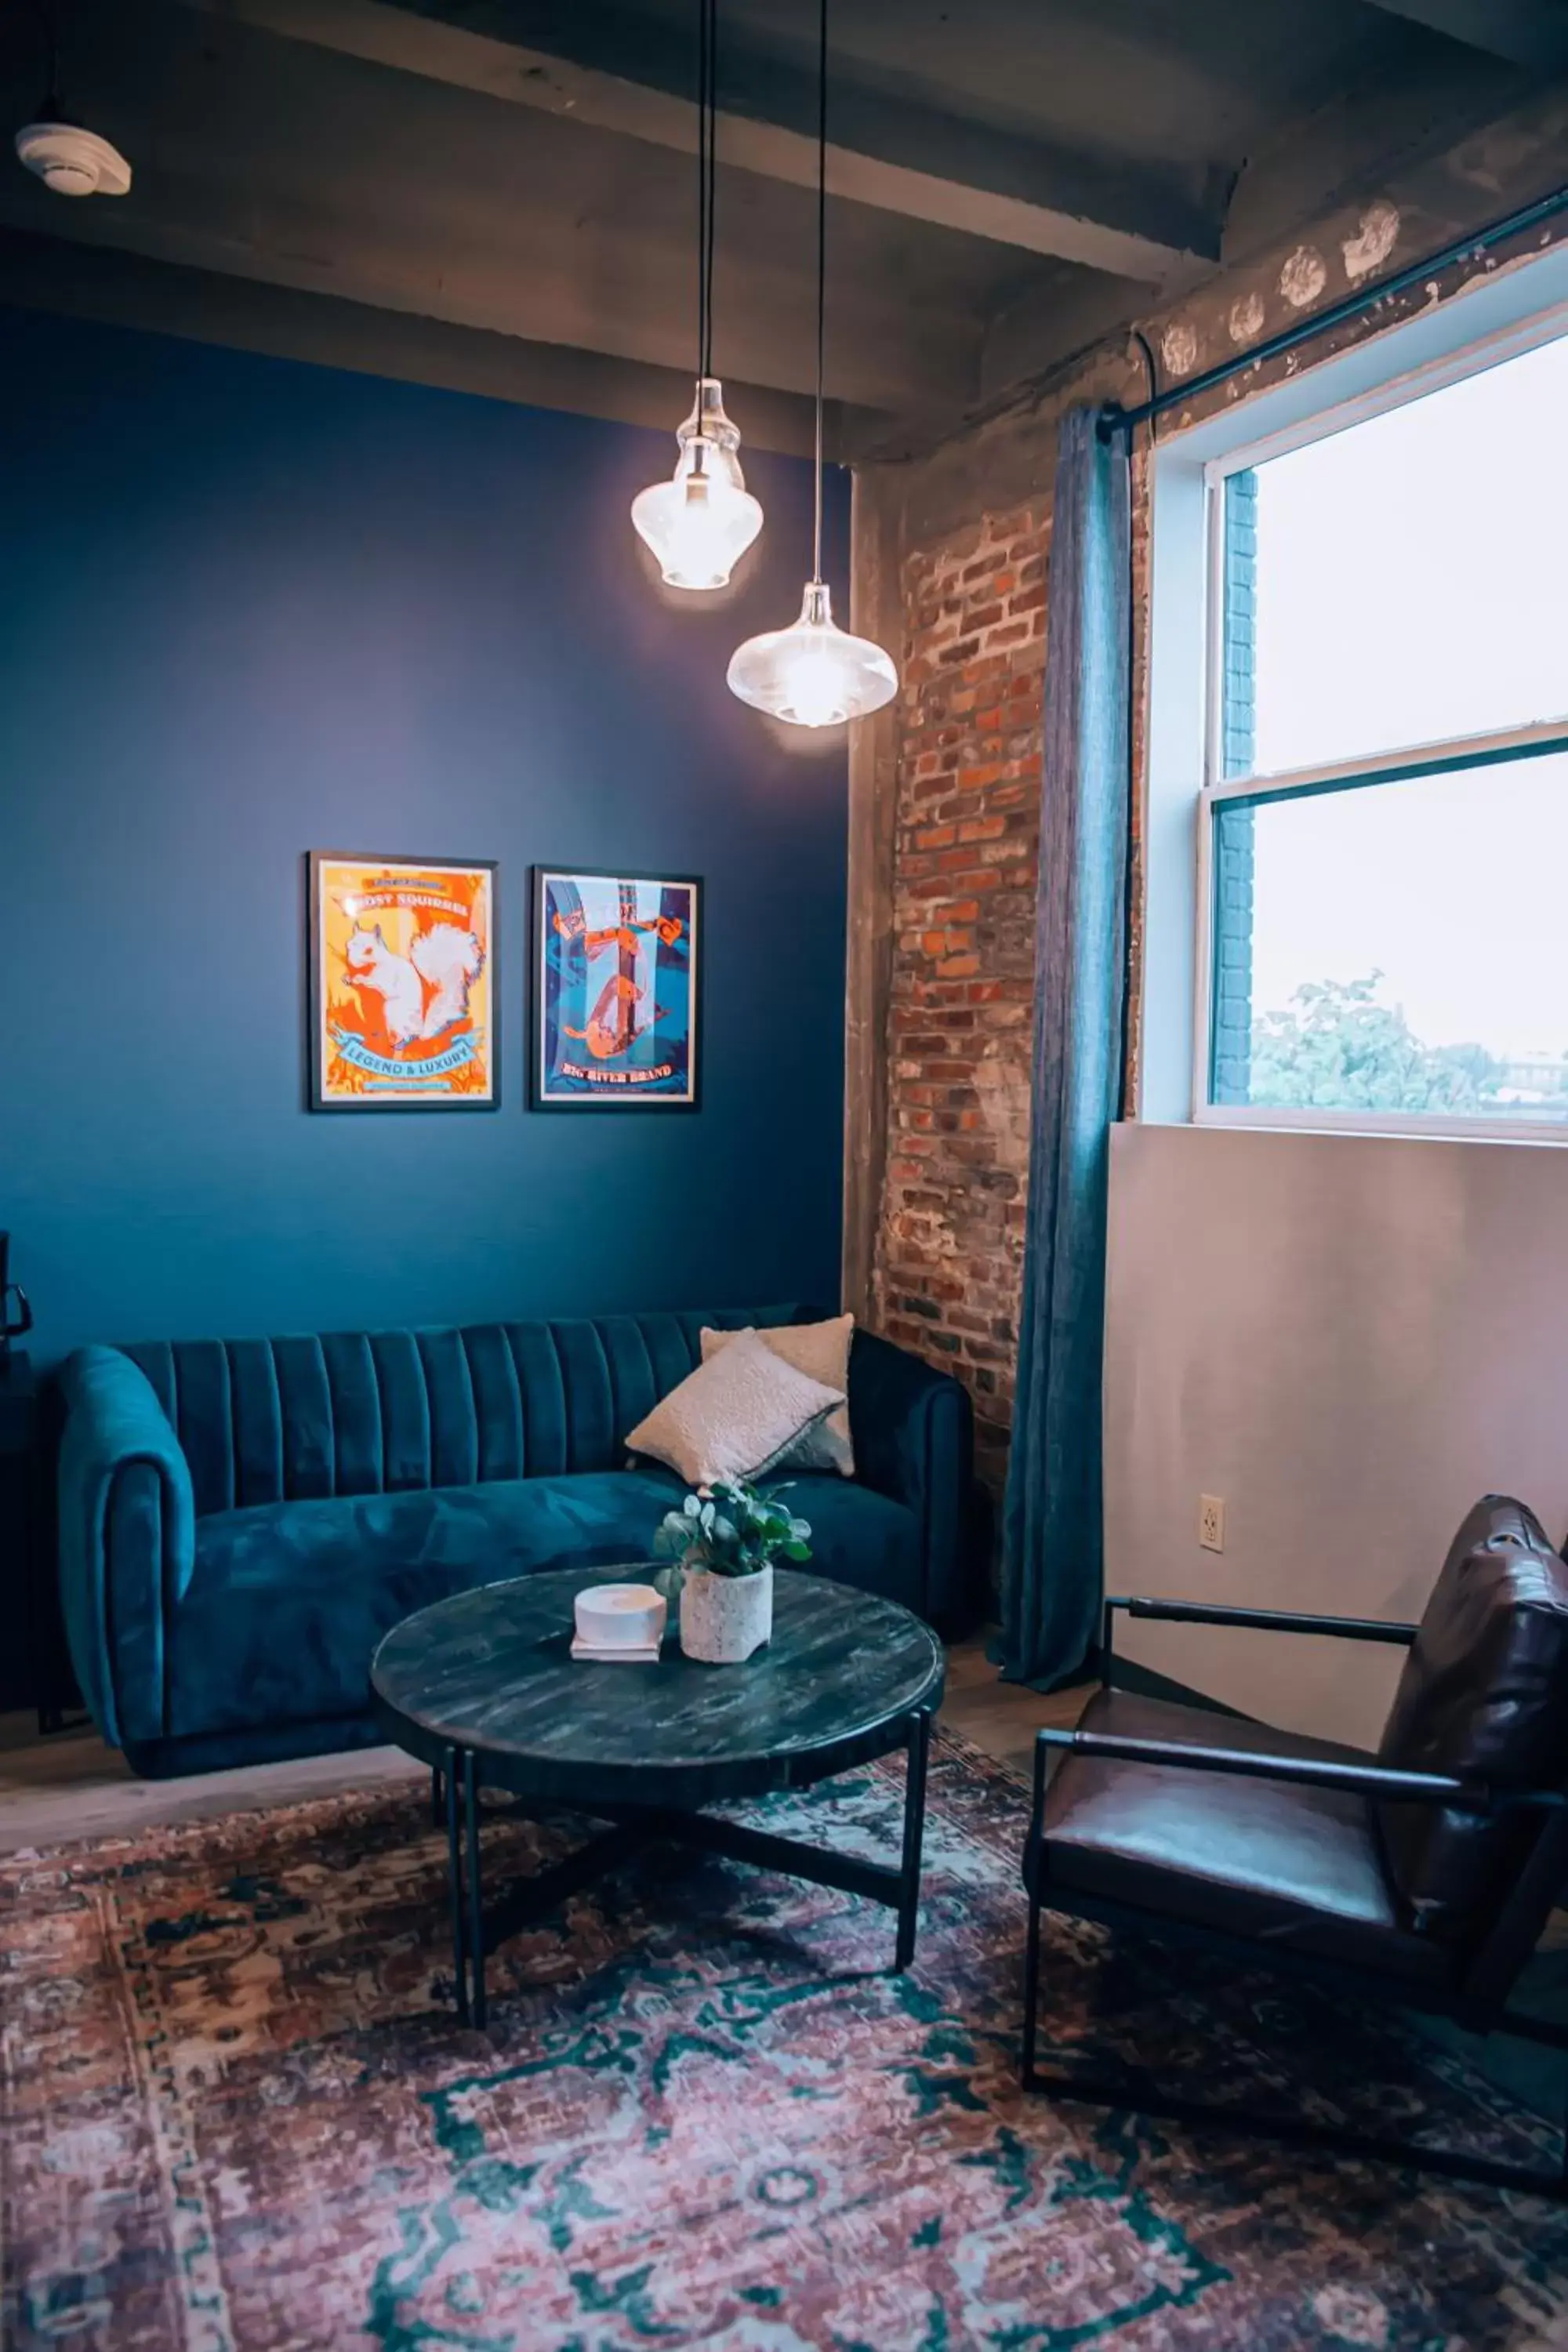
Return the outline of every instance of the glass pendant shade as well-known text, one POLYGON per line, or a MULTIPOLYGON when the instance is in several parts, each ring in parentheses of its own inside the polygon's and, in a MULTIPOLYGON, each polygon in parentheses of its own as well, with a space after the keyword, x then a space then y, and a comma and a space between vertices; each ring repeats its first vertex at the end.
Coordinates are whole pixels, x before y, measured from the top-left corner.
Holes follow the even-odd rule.
POLYGON ((890 658, 877 644, 843 632, 831 618, 829 589, 822 582, 806 584, 800 617, 790 626, 745 640, 732 656, 727 672, 729 688, 743 701, 784 722, 813 728, 831 726, 874 712, 892 698, 897 690, 897 673, 890 658))
POLYGON ((672 479, 646 488, 632 503, 631 516, 635 528, 658 559, 664 583, 689 590, 712 590, 727 585, 734 564, 756 538, 764 520, 759 501, 746 490, 738 455, 741 434, 724 411, 721 381, 706 376, 699 380, 693 410, 676 433, 679 453, 672 479))

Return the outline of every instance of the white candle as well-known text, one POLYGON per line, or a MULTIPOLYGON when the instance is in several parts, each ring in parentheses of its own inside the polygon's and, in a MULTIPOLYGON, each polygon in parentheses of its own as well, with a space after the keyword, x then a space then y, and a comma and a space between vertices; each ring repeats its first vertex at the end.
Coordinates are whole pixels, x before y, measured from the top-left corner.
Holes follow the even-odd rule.
POLYGON ((617 1583, 587 1588, 574 1597, 575 1631, 581 1640, 605 1646, 631 1647, 658 1644, 664 1633, 667 1610, 663 1597, 650 1584, 617 1583))

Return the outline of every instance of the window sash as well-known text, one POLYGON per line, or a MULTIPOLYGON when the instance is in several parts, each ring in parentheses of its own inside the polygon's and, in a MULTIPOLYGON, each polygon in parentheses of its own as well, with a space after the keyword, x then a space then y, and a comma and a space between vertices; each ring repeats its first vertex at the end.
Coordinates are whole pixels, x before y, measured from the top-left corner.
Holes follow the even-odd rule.
MULTIPOLYGON (((1203 720, 1204 786, 1211 789, 1231 781, 1225 778, 1226 700, 1226 487, 1235 476, 1265 468, 1273 460, 1333 437, 1568 336, 1568 302, 1558 302, 1500 331, 1274 432, 1232 448, 1203 463, 1206 535, 1205 646, 1203 720)), ((1373 761, 1354 754, 1340 765, 1373 768, 1433 748, 1423 745, 1380 752, 1373 761)), ((1270 772, 1270 782, 1289 782, 1313 771, 1270 772)), ((1568 729, 1568 709, 1561 722, 1568 729)))
MULTIPOLYGON (((1328 436, 1568 331, 1567 244, 1532 256, 1519 267, 1475 274, 1461 293, 1264 384, 1194 420, 1165 419, 1150 459, 1152 633, 1147 649, 1142 1021, 1132 1115, 1166 1125, 1207 1120, 1208 959, 1212 943, 1209 897, 1196 892, 1201 862, 1206 886, 1212 815, 1200 798, 1208 784, 1243 793, 1250 782, 1273 790, 1321 780, 1320 772, 1222 780, 1211 752, 1217 716, 1210 681, 1215 662, 1212 517, 1216 489, 1228 476, 1328 436)), ((1244 1123, 1287 1128, 1289 1118, 1243 1111, 1244 1123)), ((1478 1121, 1443 1131, 1481 1141, 1478 1121)), ((1447 745, 1417 746, 1437 764, 1447 745)), ((1520 1123, 1510 1121, 1507 1140, 1524 1141, 1520 1123)), ((1334 1123, 1327 1113, 1306 1123, 1327 1128, 1334 1123)))
MULTIPOLYGON (((1215 961, 1218 930, 1215 852, 1217 812, 1238 802, 1258 806, 1486 767, 1568 750, 1568 717, 1514 729, 1406 747, 1379 754, 1290 772, 1210 781, 1203 789, 1198 803, 1197 880, 1198 936, 1194 975, 1194 987, 1192 1118, 1194 1124, 1272 1129, 1286 1129, 1568 1144, 1565 1123, 1485 1118, 1470 1114, 1341 1109, 1214 1102, 1215 961)), ((1211 640, 1219 633, 1215 609, 1211 607, 1211 640)))
POLYGON ((1258 804, 1312 793, 1398 782, 1462 767, 1479 767, 1568 749, 1568 715, 1513 728, 1394 748, 1388 751, 1285 772, 1264 772, 1210 782, 1202 791, 1201 803, 1205 812, 1218 802, 1247 798, 1258 804))

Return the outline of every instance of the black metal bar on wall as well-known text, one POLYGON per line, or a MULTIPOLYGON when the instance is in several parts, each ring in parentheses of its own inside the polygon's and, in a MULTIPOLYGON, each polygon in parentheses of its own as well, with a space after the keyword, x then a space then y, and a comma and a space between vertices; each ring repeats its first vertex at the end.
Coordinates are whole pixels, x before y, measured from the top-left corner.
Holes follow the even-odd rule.
POLYGON ((1463 258, 1505 242, 1568 212, 1568 187, 1563 187, 1367 286, 1222 362, 1130 408, 1109 404, 1099 419, 1101 435, 1129 434, 1173 408, 1192 402, 1246 370, 1265 363, 1363 314, 1380 301, 1401 293, 1463 258))

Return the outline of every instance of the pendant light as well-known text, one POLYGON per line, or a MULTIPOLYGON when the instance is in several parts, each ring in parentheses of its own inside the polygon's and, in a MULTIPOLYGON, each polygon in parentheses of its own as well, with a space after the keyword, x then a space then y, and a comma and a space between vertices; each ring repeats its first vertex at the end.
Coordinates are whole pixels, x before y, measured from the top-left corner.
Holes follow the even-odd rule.
POLYGON ((106 139, 71 120, 58 94, 60 79, 58 30, 54 14, 45 0, 35 0, 35 12, 47 57, 47 90, 34 118, 16 131, 14 144, 19 162, 54 193, 77 199, 98 194, 121 197, 130 192, 132 175, 130 163, 106 139))
POLYGON ((761 531, 763 517, 760 503, 747 490, 737 454, 741 435, 724 410, 721 383, 712 373, 712 273, 716 128, 716 0, 699 0, 699 323, 698 377, 693 409, 677 431, 679 457, 672 478, 644 488, 632 504, 633 525, 657 558, 665 584, 705 592, 727 585, 734 564, 761 531))
POLYGON ((890 700, 898 689, 895 664, 880 646, 841 630, 832 619, 829 590, 822 576, 827 37, 827 0, 820 0, 818 54, 817 315, 813 577, 805 585, 800 615, 790 626, 745 640, 732 656, 727 672, 729 687, 742 700, 783 721, 810 728, 827 727, 869 714, 890 700))

